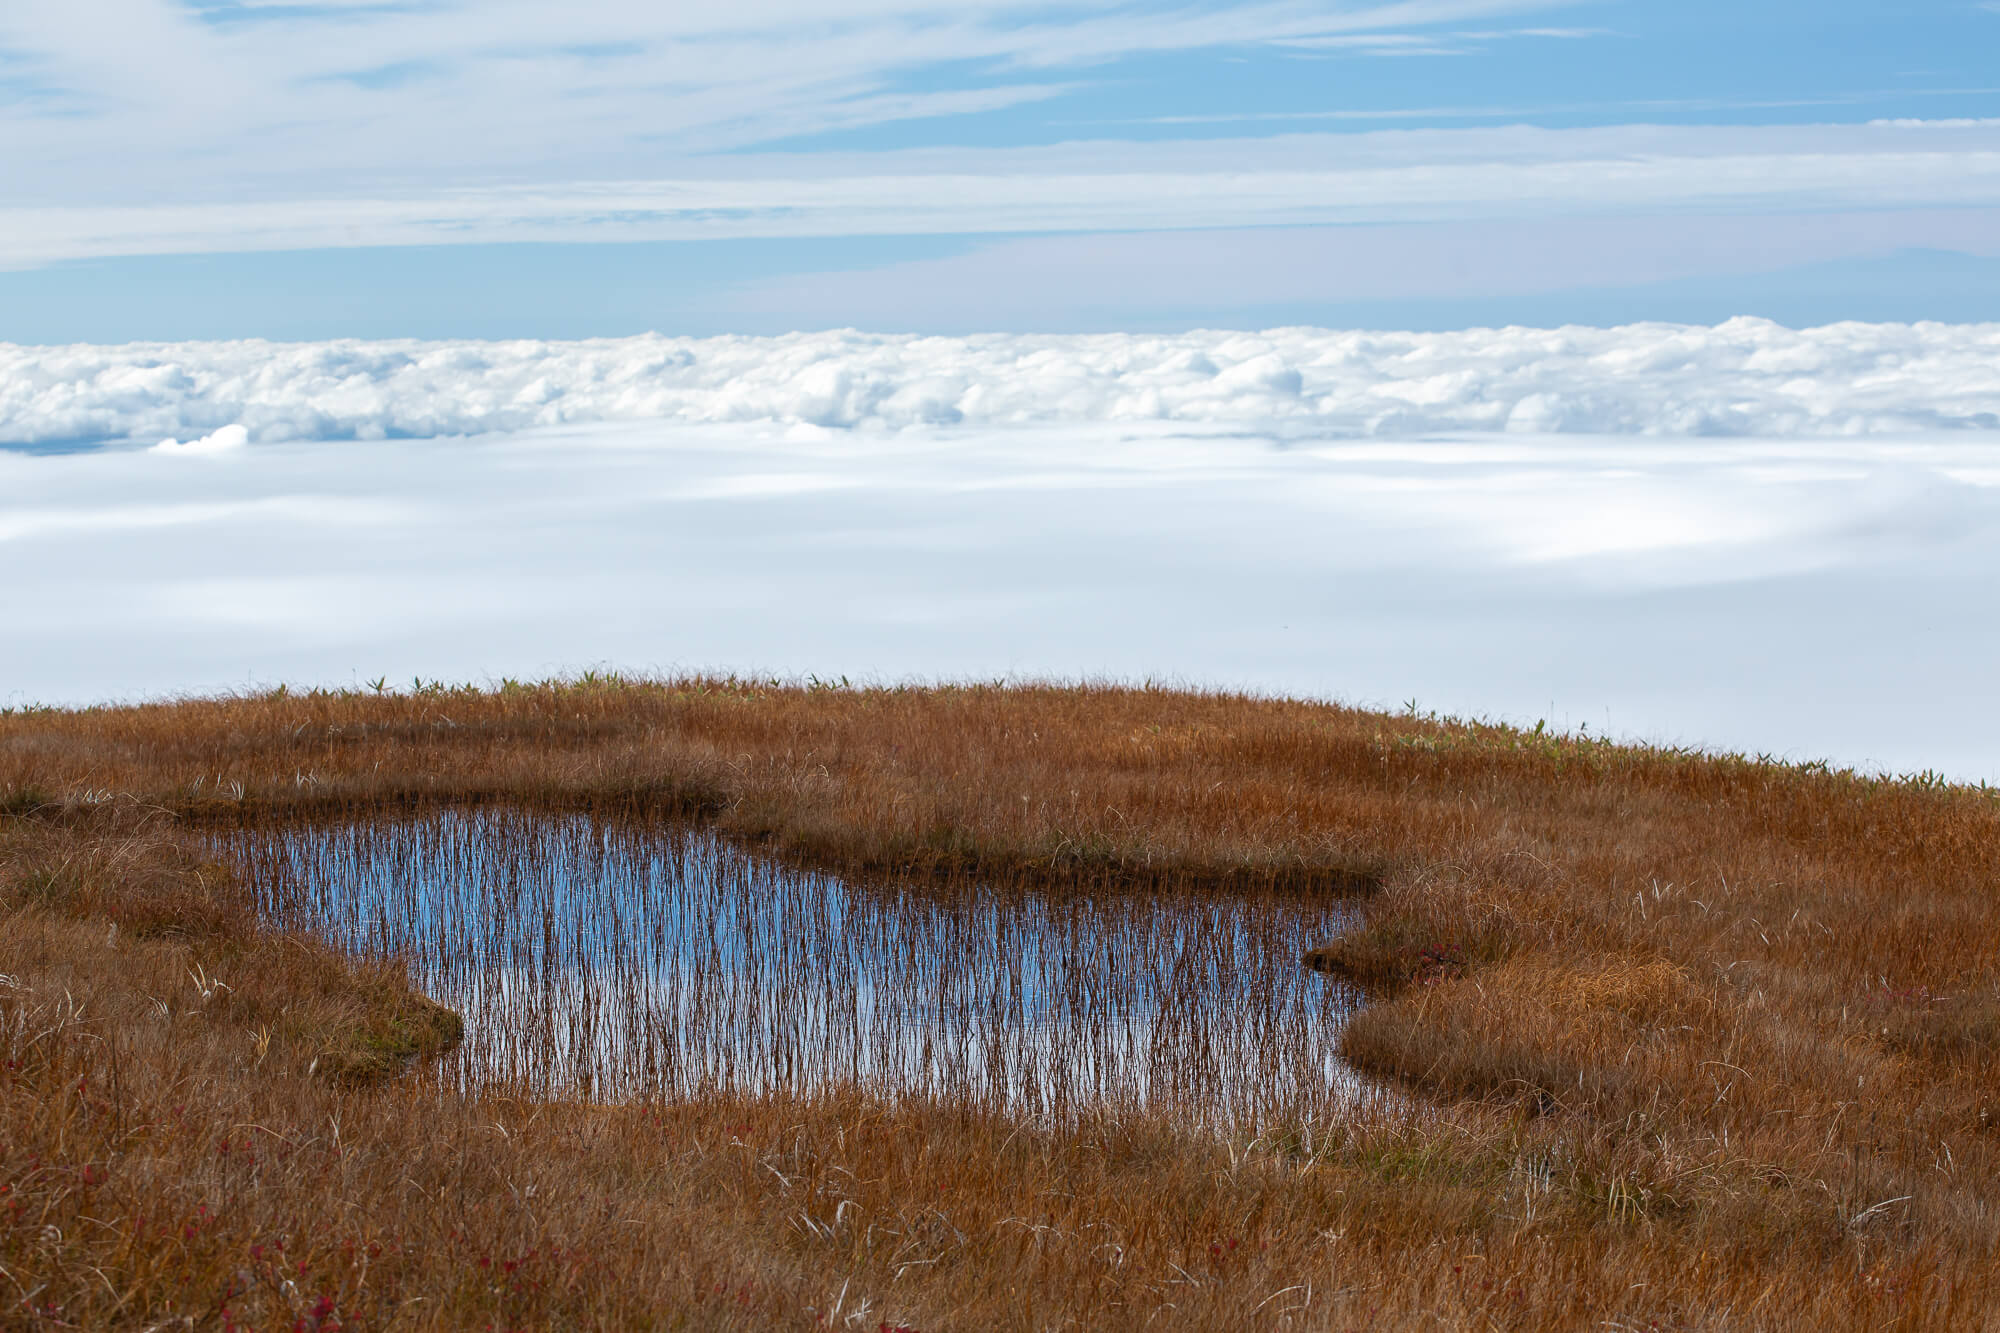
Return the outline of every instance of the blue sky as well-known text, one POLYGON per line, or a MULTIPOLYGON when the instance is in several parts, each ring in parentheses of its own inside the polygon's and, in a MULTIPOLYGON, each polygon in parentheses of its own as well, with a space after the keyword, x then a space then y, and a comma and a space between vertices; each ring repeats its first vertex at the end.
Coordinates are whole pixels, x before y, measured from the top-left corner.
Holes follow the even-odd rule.
POLYGON ((9 0, 0 29, 0 339, 26 342, 241 336, 541 336, 807 327, 1076 329, 1306 322, 1411 326, 1765 315, 1796 323, 1853 318, 2000 319, 2000 6, 1965 0, 1680 1, 1394 0, 1390 3, 938 4, 925 0, 753 0, 729 6, 513 1, 9 0))

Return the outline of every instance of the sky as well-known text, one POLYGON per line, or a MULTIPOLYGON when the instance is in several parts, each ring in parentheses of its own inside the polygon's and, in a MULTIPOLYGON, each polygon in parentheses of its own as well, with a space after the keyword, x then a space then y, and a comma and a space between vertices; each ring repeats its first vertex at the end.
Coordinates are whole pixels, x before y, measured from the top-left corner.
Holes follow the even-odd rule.
POLYGON ((1188 3, 743 0, 727 6, 591 0, 3 0, 0 9, 0 531, 0 707, 288 682, 523 675, 596 664, 874 676, 1146 676, 1425 707, 1892 768, 1997 778, 1989 680, 1999 562, 2000 0, 1192 0, 1188 3))
POLYGON ((0 341, 28 343, 262 336, 574 337, 655 332, 692 335, 844 327, 914 332, 1156 330, 1289 324, 1413 328, 1764 316, 1797 326, 1848 320, 2000 319, 2000 5, 1969 0, 1390 0, 1386 3, 935 3, 931 0, 753 0, 728 6, 428 0, 8 0, 0 30, 0 341))

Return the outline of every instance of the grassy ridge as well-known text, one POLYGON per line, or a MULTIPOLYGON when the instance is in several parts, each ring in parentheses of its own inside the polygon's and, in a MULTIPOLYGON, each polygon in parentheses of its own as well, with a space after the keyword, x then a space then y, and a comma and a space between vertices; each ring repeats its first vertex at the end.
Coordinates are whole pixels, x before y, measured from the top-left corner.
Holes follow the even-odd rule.
POLYGON ((1081 688, 820 689, 695 679, 363 694, 284 694, 0 718, 0 1154, 0 1306, 46 1323, 286 1327, 652 1325, 947 1328, 1241 1324, 1299 1327, 1980 1327, 1994 1320, 2000 1241, 2000 807, 1985 792, 1308 704, 1158 691, 1081 688), (1371 894, 1366 926, 1316 959, 1377 990, 1344 1039, 1349 1059, 1412 1093, 1408 1111, 1249 1143, 1214 1143, 1159 1123, 1107 1123, 1062 1136, 933 1107, 722 1101, 666 1108, 538 1106, 460 1100, 388 1073, 453 1039, 451 1023, 386 969, 360 969, 256 923, 243 890, 191 851, 189 824, 488 800, 699 817, 783 857, 845 872, 1037 885, 1279 885, 1371 894))

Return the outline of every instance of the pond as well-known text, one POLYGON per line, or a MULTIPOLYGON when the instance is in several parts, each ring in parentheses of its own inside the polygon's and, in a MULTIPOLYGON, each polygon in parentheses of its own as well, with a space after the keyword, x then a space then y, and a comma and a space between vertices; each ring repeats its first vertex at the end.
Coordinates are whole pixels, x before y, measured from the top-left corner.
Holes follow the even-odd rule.
POLYGON ((879 1095, 923 1095, 1047 1117, 1153 1108, 1229 1126, 1316 1116, 1357 1096, 1357 1083, 1335 1054, 1340 1029, 1359 996, 1300 964, 1303 952, 1353 924, 1354 903, 1328 895, 1161 892, 1089 894, 865 884, 784 867, 701 830, 487 809, 231 835, 225 840, 277 922, 314 930, 356 952, 404 959, 424 991, 465 1015, 467 1038, 442 1071, 462 1087, 598 1099, 695 1096, 719 1090, 815 1093, 849 1085, 879 1095))

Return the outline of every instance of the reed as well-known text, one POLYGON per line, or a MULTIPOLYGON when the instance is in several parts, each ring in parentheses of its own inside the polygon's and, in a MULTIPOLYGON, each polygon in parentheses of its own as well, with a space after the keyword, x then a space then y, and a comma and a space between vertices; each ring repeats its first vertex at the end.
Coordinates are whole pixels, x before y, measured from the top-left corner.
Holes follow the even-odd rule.
POLYGON ((399 959, 422 990, 467 1017, 469 1036, 441 1071, 462 1092, 603 1100, 686 1099, 729 1093, 911 1095, 1054 1123, 1085 1113, 1150 1111, 1238 1132, 1321 1119, 1366 1093, 1334 1052, 1356 992, 1300 968, 1302 953, 1352 922, 1351 901, 1304 893, 1192 894, 1168 890, 1051 894, 978 882, 932 888, 851 884, 747 855, 710 832, 489 808, 417 818, 247 830, 217 844, 259 894, 263 918, 331 940, 359 957, 399 959))
POLYGON ((1988 791, 1279 700, 1118 688, 819 689, 727 679, 597 680, 502 687, 259 696, 0 716, 0 1325, 59 1327, 1039 1327, 1982 1328, 1996 1320, 2000 1201, 2000 807, 1988 791), (510 1023, 479 1020, 494 947, 573 974, 510 1023), (1301 1010, 1303 946, 1371 1002, 1331 1028, 1301 1010), (1310 1074, 1330 1036, 1384 1096, 1314 1104, 1310 1074), (580 903, 507 873, 579 858, 596 867, 580 903), (1167 1034, 1153 1064, 1101 1017, 1123 1004, 1167 1034), (461 912, 412 908, 410 885, 477 882, 461 912), (471 925, 508 900, 547 929, 483 939, 471 925), (724 912, 738 933, 689 957, 677 924, 724 912), (893 1061, 912 1031, 946 1032, 961 1058, 893 1061), (411 981, 457 996, 475 1021, 456 1055, 457 1027, 411 981), (665 923, 651 953, 619 944, 638 916, 665 923), (400 891, 313 899, 340 874, 400 891), (1061 1011, 1058 1045, 1029 1040, 1040 1005, 1061 1011), (1151 973, 1096 964, 1106 954, 1178 960, 1151 973))

